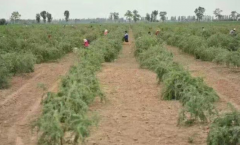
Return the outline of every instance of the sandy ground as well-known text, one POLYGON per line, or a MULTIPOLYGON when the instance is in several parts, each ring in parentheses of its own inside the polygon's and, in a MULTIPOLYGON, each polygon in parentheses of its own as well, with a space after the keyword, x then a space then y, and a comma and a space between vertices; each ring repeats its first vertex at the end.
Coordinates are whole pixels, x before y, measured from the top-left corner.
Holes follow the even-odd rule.
POLYGON ((98 75, 103 89, 106 95, 107 100, 106 104, 101 104, 98 102, 92 105, 91 109, 96 111, 99 113, 100 119, 99 126, 93 129, 91 135, 86 141, 86 145, 185 145, 190 144, 189 141, 193 140, 193 144, 206 144, 206 140, 208 129, 208 127, 203 125, 196 125, 192 127, 181 127, 177 126, 178 114, 181 108, 179 101, 165 101, 161 100, 161 86, 157 85, 156 74, 148 70, 140 69, 138 64, 134 57, 134 41, 132 32, 130 32, 130 45, 123 45, 123 49, 118 59, 112 63, 105 63, 102 70, 98 75))
POLYGON ((170 46, 167 46, 168 50, 172 52, 174 55, 174 60, 182 65, 192 73, 192 75, 197 76, 204 78, 204 81, 217 92, 220 97, 220 102, 225 102, 225 104, 228 102, 232 104, 237 108, 240 109, 240 68, 231 68, 221 65, 217 65, 216 63, 203 61, 195 59, 194 57, 188 54, 181 52, 178 48, 170 46))
POLYGON ((47 91, 57 91, 58 85, 62 76, 66 74, 71 66, 76 62, 76 56, 73 54, 69 54, 62 59, 57 62, 49 63, 39 64, 35 66, 35 72, 14 77, 12 81, 12 86, 8 89, 4 90, 0 90, 0 145, 32 145, 36 144, 36 133, 32 133, 31 128, 31 124, 34 119, 40 115, 41 109, 41 102, 42 98, 46 91, 45 91, 39 87, 40 84, 44 85, 47 89, 47 91))

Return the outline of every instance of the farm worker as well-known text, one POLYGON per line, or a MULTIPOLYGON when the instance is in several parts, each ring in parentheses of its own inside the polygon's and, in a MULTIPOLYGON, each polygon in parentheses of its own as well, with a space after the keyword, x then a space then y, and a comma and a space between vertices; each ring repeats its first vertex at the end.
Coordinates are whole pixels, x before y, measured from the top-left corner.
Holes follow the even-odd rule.
POLYGON ((84 42, 84 46, 87 47, 89 46, 89 43, 87 39, 83 39, 84 42))
POLYGON ((155 34, 155 35, 159 35, 160 31, 161 30, 157 30, 155 34))
POLYGON ((234 29, 230 31, 230 35, 235 36, 236 36, 236 28, 234 28, 234 29))
POLYGON ((107 35, 108 34, 108 30, 107 29, 104 31, 104 35, 107 35))
POLYGON ((124 40, 125 42, 129 42, 128 37, 129 37, 127 31, 125 31, 124 40))

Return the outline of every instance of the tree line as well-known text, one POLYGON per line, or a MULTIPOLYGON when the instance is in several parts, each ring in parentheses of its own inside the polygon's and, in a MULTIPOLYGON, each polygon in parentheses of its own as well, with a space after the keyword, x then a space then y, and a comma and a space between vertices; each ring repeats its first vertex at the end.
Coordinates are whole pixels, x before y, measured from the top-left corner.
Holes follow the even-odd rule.
MULTIPOLYGON (((137 10, 133 10, 133 11, 128 10, 124 15, 129 22, 133 21, 136 22, 142 20, 150 22, 159 22, 158 17, 159 16, 160 16, 160 20, 163 22, 167 20, 167 12, 165 11, 161 11, 155 10, 150 13, 147 13, 145 17, 141 17, 141 16, 137 10)), ((194 12, 196 16, 191 16, 185 17, 187 16, 179 16, 178 18, 175 16, 170 17, 170 21, 199 21, 203 20, 203 18, 208 21, 212 20, 212 16, 206 16, 204 15, 205 11, 206 11, 204 7, 199 7, 194 10, 194 12)), ((220 20, 231 21, 236 21, 240 19, 240 14, 236 11, 232 11, 230 15, 222 15, 223 10, 219 8, 218 8, 213 11, 213 13, 218 21, 222 21, 220 20)), ((41 18, 42 18, 44 23, 47 23, 45 22, 51 23, 53 19, 52 14, 46 11, 42 11, 42 12, 36 14, 36 22, 39 23, 41 22, 41 18)), ((10 18, 11 21, 15 23, 16 21, 20 20, 21 16, 20 12, 15 11, 17 12, 13 12, 10 18)), ((115 22, 119 21, 120 17, 118 12, 111 12, 109 18, 109 20, 115 21, 115 22)), ((63 14, 65 18, 65 21, 67 22, 69 21, 70 13, 68 10, 65 10, 63 14)), ((3 25, 7 23, 6 19, 0 19, 0 25, 3 25)))
MULTIPOLYGON (((49 12, 43 11, 40 13, 36 14, 36 19, 37 23, 40 23, 41 19, 42 16, 42 18, 44 23, 46 23, 46 18, 48 23, 52 22, 53 17, 52 16, 49 12)), ((64 14, 66 22, 69 20, 70 13, 67 9, 65 12, 64 10, 64 14)))
MULTIPOLYGON (((51 23, 53 19, 52 14, 46 11, 42 11, 42 12, 36 14, 36 22, 39 23, 41 22, 41 16, 42 18, 44 23, 49 22, 47 23, 51 23)), ((10 19, 11 21, 15 23, 16 21, 20 20, 21 16, 22 15, 18 12, 16 11, 12 13, 10 19)), ((69 19, 70 13, 67 9, 65 12, 64 10, 64 15, 66 23, 69 19)), ((0 25, 5 25, 7 23, 6 19, 0 19, 0 25)))
MULTIPOLYGON (((130 22, 133 20, 135 22, 139 21, 139 20, 144 18, 145 21, 152 22, 159 22, 158 17, 159 14, 160 18, 160 19, 163 23, 167 18, 167 12, 165 11, 161 11, 155 10, 150 13, 147 13, 145 17, 142 17, 139 15, 137 10, 132 11, 128 10, 125 14, 126 19, 130 22)), ((204 14, 206 10, 204 7, 199 7, 195 9, 194 12, 196 16, 187 16, 189 17, 183 16, 179 16, 177 19, 177 16, 172 16, 170 20, 171 21, 200 21, 204 19, 204 20, 209 21, 213 19, 212 16, 205 16, 204 14)), ((240 14, 236 11, 232 11, 230 15, 223 15, 220 13, 224 12, 220 9, 218 7, 213 13, 218 20, 230 20, 234 21, 239 19, 240 18, 240 14)), ((117 21, 119 18, 119 13, 115 12, 111 12, 110 15, 109 19, 112 20, 117 21)))

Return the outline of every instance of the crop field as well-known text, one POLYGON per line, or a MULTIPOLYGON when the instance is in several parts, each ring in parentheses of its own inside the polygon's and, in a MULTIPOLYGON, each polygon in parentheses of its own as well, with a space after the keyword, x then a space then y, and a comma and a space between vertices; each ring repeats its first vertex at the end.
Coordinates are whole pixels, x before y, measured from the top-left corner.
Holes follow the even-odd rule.
POLYGON ((240 28, 238 23, 218 23, 210 24, 208 23, 194 24, 173 24, 157 26, 150 26, 148 27, 154 30, 161 29, 161 38, 166 41, 167 44, 178 47, 183 51, 190 54, 195 55, 196 59, 200 59, 204 61, 212 61, 221 64, 229 66, 240 66, 240 62, 239 58, 240 54, 240 35, 232 36, 228 33, 235 28, 239 30, 240 28), (204 30, 201 28, 204 27, 204 30))
POLYGON ((134 144, 139 145, 150 144, 181 144, 236 145, 240 144, 240 100, 238 94, 240 90, 240 35, 233 36, 228 33, 233 28, 240 30, 239 23, 149 23, 121 24, 117 24, 42 25, 8 25, 0 27, 0 141, 5 144, 26 145, 74 145, 87 144, 91 145, 120 144, 134 144), (128 30, 129 42, 123 42, 123 37, 128 30), (89 47, 84 47, 82 39, 87 39, 90 43, 89 47), (104 35, 104 29, 108 29, 108 34, 104 35), (159 35, 155 35, 156 30, 160 30, 159 35))
POLYGON ((222 115, 217 115, 219 113, 214 102, 218 101, 219 97, 216 92, 205 84, 202 78, 192 77, 190 73, 183 68, 179 63, 173 61, 173 54, 168 51, 165 44, 173 45, 178 47, 184 52, 192 54, 198 59, 206 61, 211 61, 224 64, 228 66, 238 66, 239 61, 240 43, 239 35, 237 36, 233 36, 229 35, 229 31, 227 28, 232 27, 236 27, 236 25, 222 25, 212 26, 209 24, 196 25, 192 24, 170 25, 156 26, 155 27, 150 25, 134 26, 133 28, 135 32, 136 44, 136 50, 135 54, 142 68, 146 68, 154 71, 157 75, 159 82, 163 82, 164 86, 162 96, 163 100, 179 100, 182 104, 183 107, 179 114, 178 123, 191 124, 197 121, 204 122, 210 122, 212 123, 208 137, 207 144, 211 145, 228 144, 239 144, 239 112, 232 106, 230 107, 233 112, 222 115), (146 29, 148 28, 157 30, 161 29, 161 34, 158 36, 150 37, 146 29), (215 116, 213 121, 211 121, 211 116, 215 116), (204 32, 200 26, 205 27, 204 32))
POLYGON ((31 26, 18 26, 0 27, 0 65, 1 63, 0 72, 1 77, 0 80, 0 88, 5 88, 9 86, 9 78, 14 75, 22 73, 34 72, 34 64, 45 62, 53 61, 58 59, 70 52, 72 52, 72 48, 83 48, 82 41, 84 38, 88 38, 90 42, 97 39, 101 35, 102 31, 100 26, 84 25, 67 26, 59 25, 52 25, 48 26, 40 25, 33 25, 31 26))

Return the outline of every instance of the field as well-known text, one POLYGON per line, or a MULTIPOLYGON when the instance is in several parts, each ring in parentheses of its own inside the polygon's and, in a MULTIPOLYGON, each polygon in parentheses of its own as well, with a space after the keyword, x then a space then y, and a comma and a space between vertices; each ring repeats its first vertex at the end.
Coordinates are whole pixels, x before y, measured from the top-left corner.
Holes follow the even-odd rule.
POLYGON ((1 132, 0 141, 5 144, 28 145, 37 144, 41 145, 96 144, 100 145, 111 144, 184 144, 235 145, 240 143, 240 101, 239 97, 240 87, 240 59, 240 35, 233 36, 229 35, 229 31, 234 28, 240 29, 239 24, 235 23, 173 23, 159 24, 138 23, 136 24, 124 24, 62 25, 32 25, 28 26, 14 25, 0 27, 0 115, 0 128, 1 132), (125 30, 129 31, 130 43, 121 42, 125 30), (90 45, 87 49, 83 47, 83 38, 90 40, 90 45), (102 31, 109 29, 109 34, 105 37, 102 31), (160 30, 159 36, 154 35, 156 30, 160 30))
POLYGON ((234 36, 229 35, 230 30, 235 29, 233 28, 240 29, 239 25, 238 23, 214 24, 201 24, 188 24, 168 26, 161 26, 157 28, 162 29, 161 38, 167 42, 167 44, 172 45, 178 47, 183 51, 190 54, 195 55, 196 59, 200 59, 204 61, 212 61, 221 64, 229 66, 239 66, 240 64, 239 58, 240 54, 240 35, 234 36), (201 28, 204 27, 204 30, 201 28))

